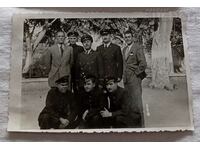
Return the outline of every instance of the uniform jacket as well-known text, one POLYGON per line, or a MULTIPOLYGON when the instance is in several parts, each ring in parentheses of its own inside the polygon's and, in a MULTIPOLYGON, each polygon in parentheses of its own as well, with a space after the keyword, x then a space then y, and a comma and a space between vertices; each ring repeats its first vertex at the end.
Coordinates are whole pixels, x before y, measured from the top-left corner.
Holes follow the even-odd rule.
POLYGON ((145 57, 143 50, 143 47, 136 43, 134 44, 133 44, 128 54, 128 56, 129 57, 125 58, 125 53, 128 47, 127 45, 123 50, 124 69, 124 72, 123 77, 124 83, 125 83, 131 80, 131 76, 132 78, 135 74, 136 76, 145 71, 147 65, 145 57))
POLYGON ((72 47, 68 46, 64 46, 64 49, 62 57, 59 48, 57 44, 56 44, 54 45, 48 49, 46 53, 43 57, 44 60, 43 60, 46 66, 49 66, 50 72, 49 70, 48 82, 50 87, 55 87, 55 81, 60 78, 67 75, 71 76, 71 67, 73 63, 73 51, 72 47))
POLYGON ((59 88, 53 88, 48 92, 46 100, 46 105, 45 107, 40 114, 40 115, 44 114, 48 114, 55 118, 57 118, 59 122, 59 118, 61 117, 69 120, 69 122, 73 122, 74 121, 77 114, 77 103, 76 99, 75 99, 73 94, 69 91, 65 92, 67 93, 62 93, 57 89, 59 88))
POLYGON ((80 111, 81 109, 80 115, 82 116, 85 111, 88 110, 89 112, 87 116, 87 118, 91 117, 95 115, 100 115, 100 110, 103 110, 104 108, 104 106, 106 99, 102 90, 96 87, 90 92, 87 92, 83 91, 80 96, 80 103, 81 107, 80 111))
POLYGON ((118 45, 112 43, 108 46, 110 47, 105 48, 103 44, 98 47, 97 46, 97 51, 99 52, 101 57, 102 57, 103 62, 104 78, 109 77, 122 78, 123 70, 123 60, 122 56, 121 49, 118 45))
POLYGON ((72 73, 72 79, 74 82, 76 74, 75 70, 76 72, 75 68, 77 59, 79 54, 84 51, 84 48, 83 47, 76 44, 72 45, 69 46, 72 46, 73 50, 73 58, 72 73))
POLYGON ((99 56, 99 53, 97 51, 91 50, 89 54, 86 54, 86 52, 83 52, 78 55, 76 67, 76 79, 78 80, 82 79, 84 75, 92 75, 96 77, 98 79, 104 78, 103 77, 103 69, 102 60, 99 56))

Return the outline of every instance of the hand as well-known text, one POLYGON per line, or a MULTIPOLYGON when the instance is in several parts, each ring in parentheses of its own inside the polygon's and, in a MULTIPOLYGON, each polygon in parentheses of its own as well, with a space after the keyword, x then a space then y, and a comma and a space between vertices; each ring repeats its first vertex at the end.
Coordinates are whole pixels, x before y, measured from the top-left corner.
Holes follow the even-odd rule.
POLYGON ((104 117, 111 117, 112 115, 111 111, 110 113, 104 106, 104 110, 102 111, 100 111, 101 116, 104 117))
POLYGON ((120 82, 121 80, 121 78, 117 78, 117 82, 120 82))
POLYGON ((82 116, 82 119, 85 120, 85 118, 87 115, 89 111, 87 109, 82 116))
POLYGON ((70 122, 66 119, 62 118, 60 118, 61 126, 60 124, 61 128, 63 125, 64 129, 69 123, 70 122))

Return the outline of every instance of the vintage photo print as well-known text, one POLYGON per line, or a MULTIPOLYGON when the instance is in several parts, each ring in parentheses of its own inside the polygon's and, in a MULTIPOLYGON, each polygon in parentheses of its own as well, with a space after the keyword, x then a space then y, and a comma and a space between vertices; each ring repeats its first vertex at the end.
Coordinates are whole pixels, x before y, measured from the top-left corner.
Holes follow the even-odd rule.
POLYGON ((95 132, 99 133, 104 132, 109 132, 178 131, 193 130, 191 85, 189 72, 187 50, 187 42, 185 37, 184 18, 176 14, 166 13, 95 13, 61 13, 57 14, 32 14, 20 15, 13 15, 12 50, 10 86, 9 117, 8 131, 19 132, 95 132))

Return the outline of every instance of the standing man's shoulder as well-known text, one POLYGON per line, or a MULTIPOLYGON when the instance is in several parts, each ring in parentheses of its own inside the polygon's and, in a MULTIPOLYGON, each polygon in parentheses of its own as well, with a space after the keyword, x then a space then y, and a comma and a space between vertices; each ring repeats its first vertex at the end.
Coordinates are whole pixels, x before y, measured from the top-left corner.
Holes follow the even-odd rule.
POLYGON ((120 46, 116 45, 118 44, 111 43, 110 46, 116 49, 121 49, 120 46))
POLYGON ((102 44, 98 46, 97 47, 96 51, 98 51, 102 49, 103 48, 103 44, 102 44))

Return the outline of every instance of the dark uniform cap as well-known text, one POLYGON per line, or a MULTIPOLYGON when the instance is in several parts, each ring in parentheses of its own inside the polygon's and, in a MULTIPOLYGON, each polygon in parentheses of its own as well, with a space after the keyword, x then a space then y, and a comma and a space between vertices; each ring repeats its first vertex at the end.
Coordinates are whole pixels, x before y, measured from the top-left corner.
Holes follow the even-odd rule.
POLYGON ((64 76, 55 81, 56 84, 67 83, 69 83, 69 76, 64 76))
POLYGON ((100 31, 100 35, 103 35, 101 36, 106 35, 107 35, 111 33, 109 29, 104 29, 100 31))
POLYGON ((93 40, 92 36, 91 36, 87 34, 86 34, 81 37, 81 41, 82 43, 86 41, 87 40, 91 40, 89 41, 93 42, 93 40))
POLYGON ((78 37, 79 36, 78 32, 74 31, 72 31, 67 34, 68 37, 73 36, 78 37))
POLYGON ((105 81, 105 85, 106 84, 112 81, 115 82, 117 82, 117 79, 114 77, 106 77, 104 81, 105 81))

